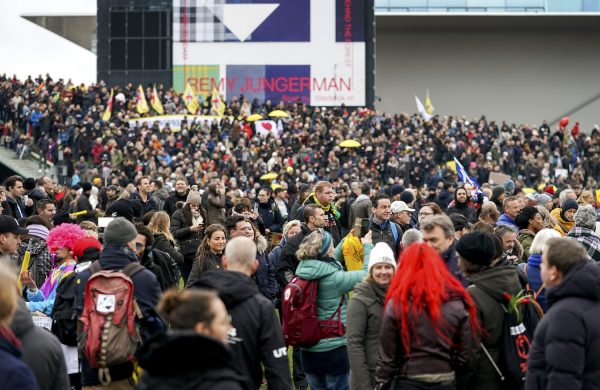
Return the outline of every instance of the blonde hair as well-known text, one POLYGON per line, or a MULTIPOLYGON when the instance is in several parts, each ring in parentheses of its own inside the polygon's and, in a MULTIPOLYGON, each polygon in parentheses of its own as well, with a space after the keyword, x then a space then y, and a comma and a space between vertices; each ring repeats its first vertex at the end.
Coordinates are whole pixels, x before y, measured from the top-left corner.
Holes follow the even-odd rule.
POLYGON ((530 248, 530 255, 537 254, 542 254, 545 245, 549 239, 554 238, 561 238, 560 233, 553 229, 541 229, 535 236, 530 248))
MULTIPOLYGON (((318 229, 317 229, 304 238, 297 251, 296 255, 299 260, 315 259, 319 258, 324 239, 325 239, 324 234, 318 229)), ((328 254, 331 252, 333 244, 333 240, 329 247, 327 253, 328 254)))
POLYGON ((8 265, 0 261, 0 325, 8 325, 11 321, 18 304, 18 299, 17 292, 18 294, 17 280, 14 272, 10 269, 8 265))
POLYGON ((167 212, 159 211, 154 213, 148 224, 148 228, 152 233, 156 233, 163 234, 169 241, 174 241, 174 237, 170 231, 170 218, 167 212))
POLYGON ((282 234, 283 234, 284 237, 287 237, 287 234, 292 227, 301 227, 301 222, 298 220, 291 220, 284 225, 282 234))

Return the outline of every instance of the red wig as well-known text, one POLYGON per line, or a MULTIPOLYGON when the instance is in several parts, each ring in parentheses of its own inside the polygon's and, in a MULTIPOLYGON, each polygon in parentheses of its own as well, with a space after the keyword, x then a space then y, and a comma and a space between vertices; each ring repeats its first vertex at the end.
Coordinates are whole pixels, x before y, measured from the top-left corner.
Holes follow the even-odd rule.
POLYGON ((452 344, 451 340, 444 331, 445 324, 441 315, 441 307, 451 298, 460 298, 464 303, 469 313, 471 327, 474 336, 478 333, 480 328, 478 323, 475 304, 466 290, 462 285, 448 270, 442 259, 436 251, 424 243, 415 243, 404 249, 399 259, 398 268, 388 289, 385 302, 386 307, 390 300, 395 307, 403 346, 406 353, 410 353, 411 337, 416 337, 410 333, 418 318, 425 313, 430 319, 438 335, 452 344))

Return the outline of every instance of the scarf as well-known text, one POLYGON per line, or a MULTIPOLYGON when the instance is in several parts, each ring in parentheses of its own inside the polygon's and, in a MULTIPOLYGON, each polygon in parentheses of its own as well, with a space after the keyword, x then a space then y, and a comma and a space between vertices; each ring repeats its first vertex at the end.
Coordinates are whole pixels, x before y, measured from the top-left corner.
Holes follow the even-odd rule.
POLYGON ((357 237, 350 233, 346 237, 343 243, 342 248, 343 255, 346 266, 348 271, 362 270, 363 264, 363 246, 361 240, 357 237))
POLYGON ((389 285, 383 285, 378 283, 374 281, 370 281, 369 284, 375 294, 377 301, 382 304, 384 303, 386 295, 389 285))
POLYGON ((21 343, 14 333, 9 327, 2 325, 0 325, 0 338, 4 338, 6 340, 11 344, 17 348, 21 348, 21 343))
POLYGON ((40 290, 44 297, 48 297, 62 278, 63 277, 69 275, 74 269, 76 264, 75 260, 70 260, 60 265, 58 268, 54 269, 46 279, 40 290))
POLYGON ((313 198, 315 203, 323 209, 324 213, 329 213, 327 212, 331 211, 337 220, 340 216, 341 215, 334 205, 330 203, 331 204, 324 205, 320 203, 314 192, 312 193, 311 193, 307 199, 311 198, 312 197, 313 198))

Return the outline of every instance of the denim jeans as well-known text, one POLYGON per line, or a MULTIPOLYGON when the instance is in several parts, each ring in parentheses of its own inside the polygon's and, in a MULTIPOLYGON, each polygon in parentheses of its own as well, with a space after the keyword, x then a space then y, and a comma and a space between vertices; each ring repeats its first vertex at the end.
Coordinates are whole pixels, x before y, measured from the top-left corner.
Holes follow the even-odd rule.
POLYGON ((305 373, 307 379, 310 386, 311 390, 349 390, 349 378, 348 373, 340 375, 318 374, 305 373))

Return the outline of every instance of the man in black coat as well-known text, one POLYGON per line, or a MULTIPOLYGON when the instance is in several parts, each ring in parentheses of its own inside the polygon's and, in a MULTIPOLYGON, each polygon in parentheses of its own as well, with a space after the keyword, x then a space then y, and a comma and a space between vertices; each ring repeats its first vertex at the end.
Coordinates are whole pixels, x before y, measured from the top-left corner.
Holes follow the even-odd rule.
POLYGON ((477 222, 477 211, 473 208, 469 206, 468 201, 468 194, 467 190, 463 187, 459 187, 455 192, 454 199, 454 205, 446 210, 446 213, 449 215, 455 213, 463 215, 471 224, 477 222))
POLYGON ((188 183, 185 177, 181 177, 176 180, 175 187, 175 192, 166 199, 163 211, 166 211, 171 216, 177 209, 176 204, 180 201, 185 203, 189 192, 189 188, 188 183))
POLYGON ((542 255, 541 276, 546 288, 546 299, 550 307, 536 329, 533 345, 529 353, 526 389, 600 389, 600 365, 598 359, 600 355, 600 269, 596 264, 588 263, 586 250, 576 241, 563 238, 552 238, 547 243, 542 255))
POLYGON ((284 342, 279 321, 272 303, 259 292, 257 285, 251 277, 256 271, 258 264, 256 257, 256 246, 250 237, 236 237, 228 242, 222 260, 225 271, 205 271, 190 287, 216 290, 232 318, 232 328, 230 332, 230 345, 233 356, 233 365, 246 380, 246 390, 254 390, 260 388, 263 377, 263 366, 269 389, 292 389, 287 356, 287 348, 284 342))
POLYGON ((301 232, 287 241, 283 248, 276 272, 276 278, 283 289, 294 277, 299 261, 295 254, 304 238, 314 230, 325 226, 325 218, 322 208, 314 204, 310 204, 305 206, 303 210, 304 222, 301 226, 301 232))

